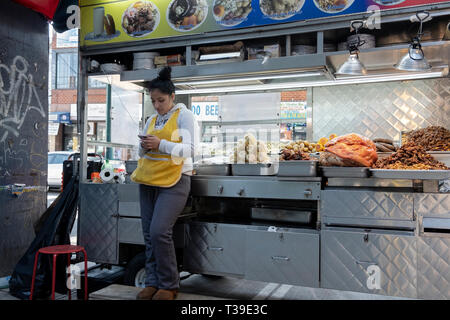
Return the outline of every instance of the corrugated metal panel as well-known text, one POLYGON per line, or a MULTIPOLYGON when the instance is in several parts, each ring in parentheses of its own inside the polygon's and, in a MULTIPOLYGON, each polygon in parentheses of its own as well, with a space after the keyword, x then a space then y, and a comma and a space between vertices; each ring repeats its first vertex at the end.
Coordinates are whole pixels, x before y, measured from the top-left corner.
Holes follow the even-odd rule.
POLYGON ((362 134, 369 138, 384 137, 400 141, 401 132, 433 125, 438 125, 450 128, 450 78, 441 79, 395 82, 329 87, 313 88, 313 140, 317 140, 324 136, 328 136, 332 133, 341 135, 351 132, 362 134))

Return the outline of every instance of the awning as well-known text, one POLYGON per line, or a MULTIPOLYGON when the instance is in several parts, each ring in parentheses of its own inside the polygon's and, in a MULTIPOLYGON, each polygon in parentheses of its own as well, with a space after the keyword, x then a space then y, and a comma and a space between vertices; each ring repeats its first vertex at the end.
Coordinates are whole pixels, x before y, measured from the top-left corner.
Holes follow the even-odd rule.
POLYGON ((53 28, 58 32, 64 32, 68 30, 67 22, 69 17, 70 17, 77 12, 75 12, 67 9, 74 5, 78 6, 78 0, 12 0, 20 4, 44 15, 48 19, 53 21, 53 28))

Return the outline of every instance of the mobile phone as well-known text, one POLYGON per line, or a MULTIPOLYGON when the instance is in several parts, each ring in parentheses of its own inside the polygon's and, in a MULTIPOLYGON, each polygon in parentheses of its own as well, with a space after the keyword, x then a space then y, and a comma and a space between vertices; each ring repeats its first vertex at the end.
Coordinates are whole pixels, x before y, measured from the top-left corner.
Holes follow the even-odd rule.
POLYGON ((144 135, 140 135, 139 133, 138 137, 141 139, 144 139, 148 136, 144 135))

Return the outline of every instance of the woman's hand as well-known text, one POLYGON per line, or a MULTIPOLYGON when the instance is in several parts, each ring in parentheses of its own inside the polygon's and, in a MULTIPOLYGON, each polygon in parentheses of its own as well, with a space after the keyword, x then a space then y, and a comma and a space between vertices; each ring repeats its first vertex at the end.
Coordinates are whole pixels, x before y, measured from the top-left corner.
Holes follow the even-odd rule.
POLYGON ((160 140, 158 137, 151 135, 147 135, 146 137, 141 139, 141 147, 148 150, 159 150, 160 140))

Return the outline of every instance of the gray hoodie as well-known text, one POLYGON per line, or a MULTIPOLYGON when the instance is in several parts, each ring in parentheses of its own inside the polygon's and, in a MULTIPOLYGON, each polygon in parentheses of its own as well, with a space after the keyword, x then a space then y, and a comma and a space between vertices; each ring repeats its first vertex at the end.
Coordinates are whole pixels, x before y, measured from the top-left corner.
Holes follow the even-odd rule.
MULTIPOLYGON (((148 119, 141 134, 146 135, 149 125, 156 116, 155 129, 159 130, 162 129, 174 112, 180 108, 180 112, 177 121, 177 125, 180 131, 181 143, 176 143, 162 139, 159 146, 159 152, 163 154, 167 154, 179 157, 183 157, 185 158, 182 170, 182 173, 190 175, 192 174, 193 166, 193 159, 196 154, 196 149, 198 145, 199 137, 199 129, 198 124, 192 112, 182 103, 178 103, 167 113, 163 115, 155 114, 148 119)), ((150 150, 143 149, 139 142, 139 156, 144 157, 145 153, 150 150)))

